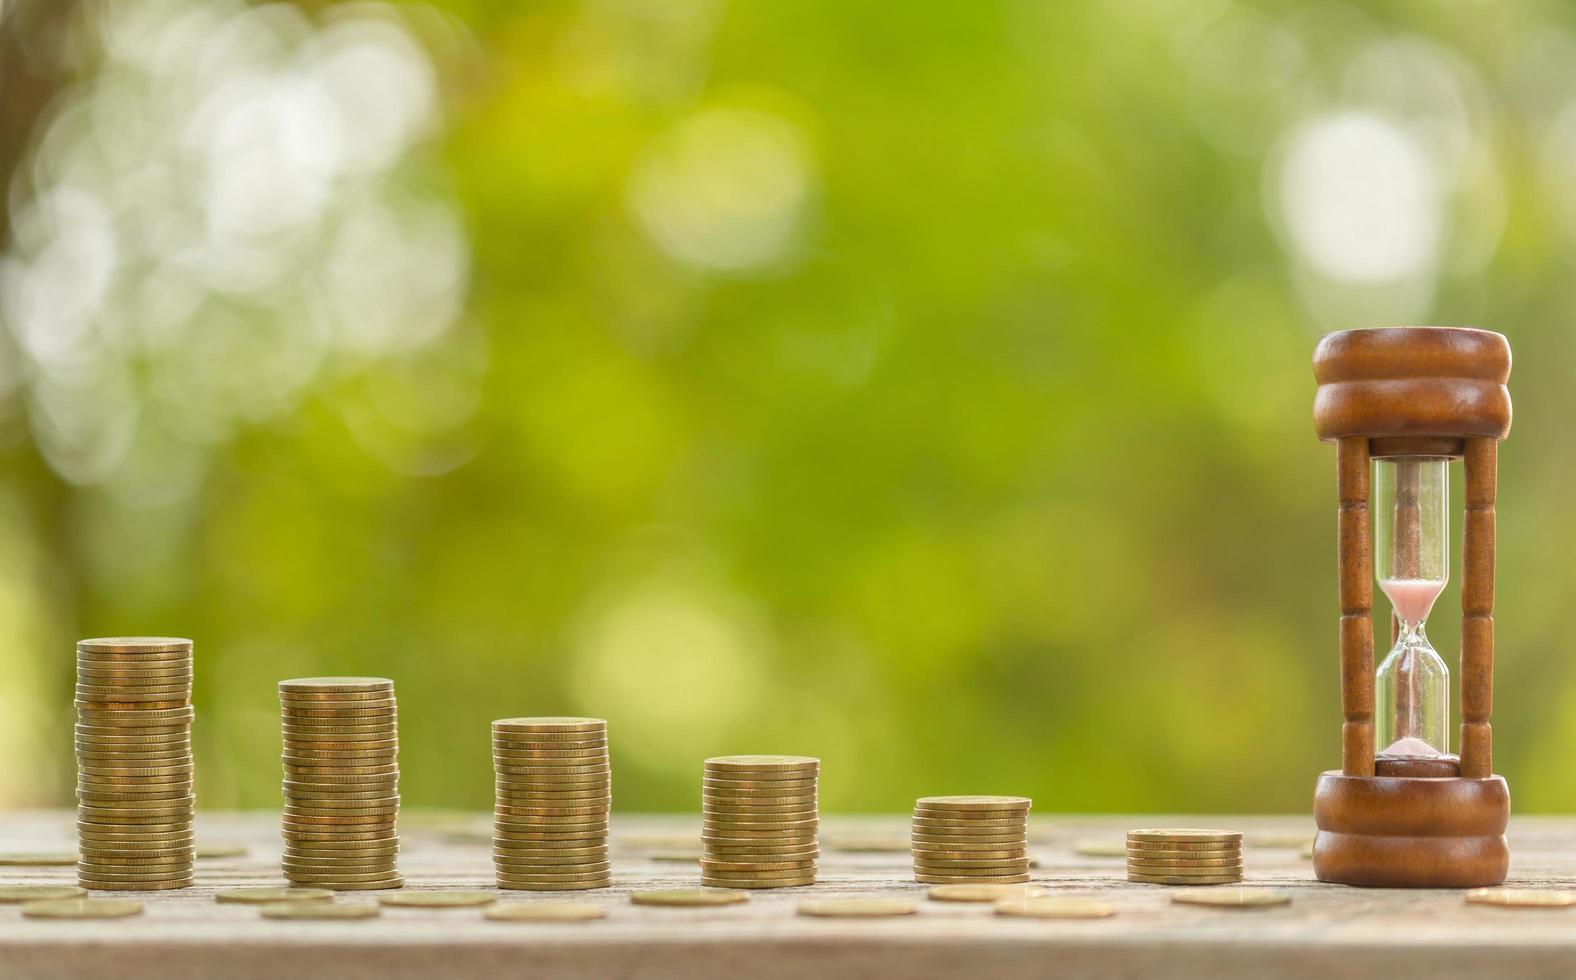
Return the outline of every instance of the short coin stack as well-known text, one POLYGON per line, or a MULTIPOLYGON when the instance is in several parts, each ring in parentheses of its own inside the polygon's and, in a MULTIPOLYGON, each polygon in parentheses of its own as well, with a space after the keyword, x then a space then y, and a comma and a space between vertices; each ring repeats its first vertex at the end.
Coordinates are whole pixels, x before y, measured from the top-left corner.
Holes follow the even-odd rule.
POLYGON ((704 885, 728 888, 770 888, 813 884, 816 880, 818 851, 818 758, 776 755, 739 755, 707 759, 704 763, 701 880, 704 885))
POLYGON ((345 890, 398 888, 405 884, 397 869, 398 769, 396 699, 392 680, 366 677, 322 677, 287 680, 279 682, 284 750, 283 874, 294 885, 345 890))
POLYGON ((1242 834, 1236 831, 1184 829, 1143 829, 1129 832, 1127 836, 1127 869, 1129 881, 1173 885, 1203 885, 1236 883, 1242 880, 1242 834))
POLYGON ((190 733, 194 712, 191 702, 193 646, 189 639, 138 637, 82 640, 77 646, 76 730, 79 856, 78 877, 82 888, 102 890, 159 890, 191 885, 194 854, 193 817, 193 761, 190 733))
POLYGON ((1002 796, 938 796, 917 799, 911 826, 911 841, 915 881, 928 884, 979 883, 1015 884, 1029 880, 1027 820, 1032 801, 1027 797, 1002 796))
POLYGON ((608 840, 611 802, 611 772, 605 719, 565 717, 497 719, 492 725, 495 784, 494 858, 497 886, 505 889, 555 891, 580 890, 607 887, 612 882, 608 840))

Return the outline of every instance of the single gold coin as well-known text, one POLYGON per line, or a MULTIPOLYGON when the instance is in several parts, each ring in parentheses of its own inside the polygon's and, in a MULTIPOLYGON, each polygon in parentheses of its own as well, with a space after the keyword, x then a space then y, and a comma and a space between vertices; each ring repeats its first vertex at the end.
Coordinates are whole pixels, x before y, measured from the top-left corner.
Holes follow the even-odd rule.
POLYGON ((1242 862, 1238 861, 1221 864, 1194 865, 1164 862, 1137 862, 1129 860, 1126 867, 1130 871, 1147 874, 1194 875, 1214 876, 1229 873, 1240 873, 1243 869, 1242 862))
POLYGON ((819 769, 820 760, 815 757, 784 755, 733 755, 708 758, 704 763, 705 768, 711 770, 750 771, 779 771, 813 769, 819 769))
POLYGON ((1167 848, 1138 848, 1129 846, 1126 851, 1128 859, 1161 861, 1176 860, 1221 860, 1226 859, 1241 860, 1243 852, 1240 847, 1232 846, 1220 848, 1193 848, 1189 849, 1167 848))
POLYGON ((816 883, 816 875, 810 875, 793 879, 770 878, 759 879, 723 878, 702 874, 701 883, 707 886, 735 889, 767 889, 808 886, 816 883))
POLYGON ((134 883, 114 882, 99 882, 79 877, 79 883, 82 887, 91 891, 157 891, 181 889, 191 887, 195 881, 190 877, 134 883))
POLYGON ((914 880, 919 883, 932 885, 941 884, 1003 884, 1026 883, 1031 879, 1027 871, 1001 874, 939 874, 915 869, 914 880))
POLYGON ((402 888, 405 884, 403 877, 396 874, 388 878, 374 881, 326 881, 308 882, 309 885, 333 889, 337 892, 342 891, 384 890, 402 888))
POLYGON ((180 652, 190 653, 194 645, 192 639, 177 637, 147 636, 114 636, 82 639, 77 641, 76 648, 79 652, 112 653, 147 653, 180 652))
POLYGON ((1204 906, 1238 908, 1280 906, 1290 904, 1293 896, 1288 892, 1267 888, 1239 887, 1235 888, 1214 888, 1180 892, 1172 896, 1173 903, 1204 906))
POLYGON ((1027 899, 1036 898, 1049 894, 1041 886, 1017 884, 952 884, 948 885, 933 885, 928 890, 928 896, 931 900, 976 903, 995 902, 1012 899, 1027 899))
POLYGON ((16 852, 12 853, 0 853, 0 867, 56 867, 73 866, 77 864, 77 854, 65 852, 16 852))
POLYGON ((473 907, 490 904, 496 901, 496 896, 489 892, 453 890, 455 891, 409 891, 396 894, 381 896, 378 900, 382 905, 421 908, 440 908, 473 907))
POLYGON ((504 902, 495 904, 485 910, 484 917, 489 920, 511 922, 577 922, 606 918, 606 911, 602 906, 586 903, 556 902, 504 902))
POLYGON ((1576 905, 1576 891, 1547 889, 1493 887, 1469 890, 1464 897, 1465 903, 1510 908, 1561 908, 1576 905))
POLYGON ((313 677, 283 680, 278 683, 279 692, 327 693, 377 691, 393 691, 394 683, 391 679, 371 677, 313 677))
POLYGON ((798 902, 797 914, 812 917, 849 918, 870 918, 912 915, 918 910, 914 902, 898 899, 854 898, 806 901, 798 902))
POLYGON ((101 919, 122 918, 140 914, 144 910, 141 903, 129 900, 111 900, 75 897, 23 902, 21 909, 22 916, 33 918, 58 919, 101 919))
POLYGON ((917 798, 915 805, 917 809, 971 811, 983 811, 1006 810, 1016 812, 1025 812, 1032 806, 1032 801, 1029 797, 1005 796, 963 795, 965 796, 937 796, 917 798))
POLYGON ((319 888, 265 887, 246 887, 220 891, 215 894, 215 900, 220 903, 231 904, 265 904, 291 902, 317 902, 330 901, 335 897, 332 890, 319 888))
POLYGON ((1241 843, 1242 833, 1238 831, 1207 829, 1176 828, 1174 829, 1141 829, 1128 832, 1127 837, 1128 842, 1149 842, 1170 844, 1183 843, 1241 843))
POLYGON ((495 720, 492 724, 493 733, 596 732, 600 734, 605 731, 607 724, 605 719, 578 717, 524 717, 495 720))
POLYGON ((1241 872, 1215 876, 1201 875, 1150 874, 1128 871, 1127 876, 1128 882, 1173 885, 1235 884, 1242 881, 1241 872))
POLYGON ((1170 855, 1187 855, 1192 854, 1202 857, 1226 855, 1241 855, 1243 848, 1239 842, 1210 842, 1200 843, 1181 841, 1161 843, 1153 842, 1129 841, 1125 844, 1127 853, 1134 855, 1152 854, 1161 856, 1170 855))
POLYGON ((76 898, 86 896, 87 891, 79 887, 66 885, 49 885, 33 884, 31 885, 0 885, 0 904, 13 904, 37 901, 76 898))
POLYGON ((998 902, 994 908, 996 915, 1018 917, 1056 919, 1091 919, 1111 917, 1117 913, 1113 905, 1092 899, 1052 897, 1032 897, 1020 899, 1009 899, 998 902))
POLYGON ((286 901, 261 905, 261 917, 273 919, 315 920, 334 920, 374 918, 382 914, 379 906, 372 903, 351 903, 286 901))
POLYGON ((500 889, 520 891, 566 891, 589 890, 611 887, 611 877, 599 879, 553 883, 520 883, 498 878, 497 885, 500 889))
POLYGON ((1183 869, 1232 868, 1241 868, 1244 862, 1240 856, 1225 858, 1163 859, 1141 859, 1129 855, 1127 862, 1128 868, 1143 869, 1156 868, 1160 869, 1171 868, 1183 869))
POLYGON ((633 904, 655 906, 684 907, 720 906, 749 902, 749 896, 742 892, 724 889, 677 889, 639 892, 630 894, 630 900, 633 904))

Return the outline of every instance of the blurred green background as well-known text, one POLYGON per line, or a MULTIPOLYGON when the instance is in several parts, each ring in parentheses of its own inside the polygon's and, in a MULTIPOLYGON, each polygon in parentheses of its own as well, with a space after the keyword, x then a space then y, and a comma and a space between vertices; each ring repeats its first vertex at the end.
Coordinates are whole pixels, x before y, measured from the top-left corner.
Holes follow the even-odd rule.
MULTIPOLYGON (((402 705, 402 788, 407 804, 486 809, 491 799, 487 722, 516 714, 587 713, 609 718, 621 809, 692 810, 706 754, 787 751, 822 756, 824 810, 897 811, 927 793, 1025 792, 1041 811, 1306 811, 1316 771, 1338 765, 1333 450, 1312 436, 1310 351, 1324 330, 1405 322, 1486 325, 1511 337, 1517 422, 1501 457, 1496 756, 1523 813, 1575 805, 1576 671, 1562 639, 1576 506, 1571 494, 1576 212, 1576 12, 1558 3, 926 2, 652 0, 414 5, 8 2, 0 39, 0 162, 8 175, 0 315, 0 803, 69 803, 74 639, 108 633, 173 633, 197 640, 199 795, 205 807, 273 807, 279 798, 277 679, 323 673, 393 676, 402 705)), ((1429 631, 1452 664, 1459 633, 1453 583, 1429 631)))

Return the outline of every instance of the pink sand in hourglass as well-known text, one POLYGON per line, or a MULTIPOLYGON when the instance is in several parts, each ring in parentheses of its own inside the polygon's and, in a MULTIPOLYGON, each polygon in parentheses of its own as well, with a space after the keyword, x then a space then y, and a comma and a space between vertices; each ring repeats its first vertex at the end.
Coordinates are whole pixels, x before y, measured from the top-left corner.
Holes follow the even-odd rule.
POLYGON ((1415 579, 1381 579, 1379 584, 1397 614, 1405 622, 1416 626, 1424 621, 1444 587, 1443 581, 1415 579))

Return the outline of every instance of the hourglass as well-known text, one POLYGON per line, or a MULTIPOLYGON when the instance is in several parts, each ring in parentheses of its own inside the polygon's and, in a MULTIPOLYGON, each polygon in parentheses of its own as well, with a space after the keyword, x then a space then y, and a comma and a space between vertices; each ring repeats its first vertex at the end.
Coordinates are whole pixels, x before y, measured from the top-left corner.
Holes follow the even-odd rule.
POLYGON ((1497 447, 1510 428, 1510 346, 1499 333, 1463 328, 1409 327, 1342 331, 1323 337, 1315 353, 1315 425, 1320 439, 1337 443, 1341 691, 1343 711, 1342 768, 1322 774, 1316 787, 1314 869, 1319 880, 1357 885, 1417 887, 1472 887, 1501 883, 1507 871, 1508 785, 1492 771, 1491 701, 1497 447), (1448 579, 1449 465, 1462 460, 1464 491, 1459 756, 1449 752, 1449 670, 1427 639, 1424 625, 1448 579), (1372 604, 1375 579, 1392 608, 1392 648, 1375 672, 1372 604))

